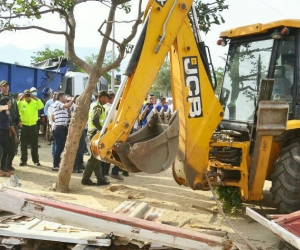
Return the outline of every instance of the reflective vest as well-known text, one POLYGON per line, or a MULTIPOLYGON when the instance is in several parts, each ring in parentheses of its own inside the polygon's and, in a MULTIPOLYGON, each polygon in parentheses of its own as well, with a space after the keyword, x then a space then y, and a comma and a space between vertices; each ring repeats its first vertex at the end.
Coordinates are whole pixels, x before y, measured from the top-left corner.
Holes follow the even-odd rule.
POLYGON ((97 129, 93 124, 92 120, 93 118, 94 109, 97 105, 97 109, 101 109, 101 115, 99 117, 99 122, 102 127, 103 127, 105 120, 105 110, 101 104, 102 103, 97 102, 93 102, 91 106, 89 111, 88 124, 88 131, 90 131, 97 130, 97 129))

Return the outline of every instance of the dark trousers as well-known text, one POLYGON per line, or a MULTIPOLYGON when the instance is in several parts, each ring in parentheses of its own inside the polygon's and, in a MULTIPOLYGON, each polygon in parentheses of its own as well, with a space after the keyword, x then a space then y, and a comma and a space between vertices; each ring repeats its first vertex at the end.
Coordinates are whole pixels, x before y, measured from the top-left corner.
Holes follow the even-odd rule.
MULTIPOLYGON (((102 181, 104 178, 103 176, 102 161, 97 160, 93 155, 93 153, 92 152, 89 159, 87 162, 86 167, 83 174, 82 180, 87 181, 90 179, 93 173, 94 171, 98 182, 102 181)), ((93 136, 88 136, 88 146, 90 146, 90 142, 93 136)))
POLYGON ((9 135, 9 130, 0 129, 0 144, 3 150, 3 152, 1 160, 1 170, 6 171, 11 167, 12 163, 15 153, 15 143, 13 135, 11 138, 9 135))
POLYGON ((31 153, 32 161, 35 163, 39 162, 38 147, 38 130, 37 125, 28 126, 24 125, 22 125, 21 132, 21 162, 27 162, 28 158, 27 151, 27 145, 30 144, 31 146, 31 153))
POLYGON ((61 159, 61 155, 64 149, 68 132, 68 128, 65 126, 57 126, 56 126, 54 131, 53 129, 53 133, 55 144, 55 148, 54 161, 53 163, 54 167, 59 167, 59 166, 61 159))
POLYGON ((103 174, 104 176, 108 176, 109 175, 110 163, 104 162, 102 162, 102 166, 103 174))
POLYGON ((18 140, 16 143, 13 135, 12 137, 12 142, 15 144, 13 145, 15 152, 15 156, 18 150, 18 147, 20 142, 20 138, 19 129, 18 124, 17 126, 14 122, 13 124, 14 128, 18 138, 18 140))
POLYGON ((85 151, 86 145, 86 141, 87 129, 84 129, 82 135, 80 139, 78 148, 75 160, 74 166, 74 170, 78 170, 83 164, 83 159, 85 151))

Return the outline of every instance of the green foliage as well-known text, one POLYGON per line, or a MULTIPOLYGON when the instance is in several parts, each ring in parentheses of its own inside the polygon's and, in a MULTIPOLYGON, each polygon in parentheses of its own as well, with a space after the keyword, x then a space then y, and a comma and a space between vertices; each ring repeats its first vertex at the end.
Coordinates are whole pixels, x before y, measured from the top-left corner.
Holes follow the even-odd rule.
POLYGON ((196 0, 195 3, 196 7, 196 11, 198 19, 198 22, 200 26, 200 29, 206 33, 211 29, 212 24, 220 25, 221 23, 225 23, 225 21, 221 15, 220 12, 221 12, 225 9, 228 9, 228 5, 225 5, 225 0, 216 0, 215 2, 207 1, 210 3, 204 3, 206 2, 200 0, 196 0))
MULTIPOLYGON (((41 51, 34 52, 35 56, 31 56, 32 63, 36 63, 41 62, 48 59, 62 57, 64 56, 64 52, 62 50, 58 49, 51 50, 49 47, 45 46, 45 49, 41 51)), ((91 56, 87 56, 86 55, 85 60, 89 65, 94 66, 96 63, 98 55, 94 54, 89 55, 91 56)), ((109 65, 112 61, 112 53, 113 52, 110 51, 106 52, 103 64, 104 67, 109 65)), ((73 72, 82 72, 84 73, 85 71, 75 64, 73 72)), ((102 76, 105 78, 110 82, 111 80, 111 75, 108 73, 106 73, 102 76)), ((119 68, 114 69, 118 72, 120 72, 119 68)))
POLYGON ((216 71, 215 69, 215 73, 217 81, 217 86, 215 92, 216 95, 219 95, 221 91, 222 83, 223 83, 224 73, 225 69, 220 67, 218 67, 216 71))
MULTIPOLYGON (((18 16, 22 16, 26 17, 30 19, 42 19, 42 12, 51 12, 56 9, 60 9, 61 18, 66 12, 73 10, 75 4, 74 0, 55 0, 51 1, 43 0, 28 0, 24 1, 20 0, 16 0, 8 1, 4 0, 0 1, 1 11, 9 13, 12 17, 18 16)), ((0 23, 0 29, 5 30, 12 30, 19 26, 12 23, 10 18, 6 18, 3 16, 0 23)))
POLYGON ((170 63, 169 61, 165 61, 160 69, 152 86, 151 92, 155 94, 155 95, 159 97, 164 96, 166 97, 171 95, 171 78, 170 67, 170 63))
POLYGON ((131 5, 128 3, 123 3, 122 5, 121 3, 121 8, 125 10, 126 14, 130 13, 131 9, 131 5))
MULTIPOLYGON (((108 51, 105 53, 105 57, 102 66, 105 67, 111 64, 112 62, 112 51, 108 51)), ((92 54, 89 56, 85 57, 85 61, 90 65, 93 66, 96 64, 98 56, 97 54, 92 54)), ((110 83, 111 81, 111 76, 108 72, 103 75, 103 77, 110 83)), ((114 69, 116 72, 120 72, 120 68, 118 67, 114 69)), ((114 59, 115 61, 116 57, 116 55, 114 59)))
POLYGON ((242 208, 242 201, 240 196, 240 192, 238 187, 228 186, 218 186, 214 188, 218 196, 220 201, 222 204, 222 208, 225 213, 238 213, 242 208))
POLYGON ((62 50, 58 49, 51 50, 50 48, 46 46, 45 49, 46 50, 34 52, 35 55, 33 56, 31 56, 32 63, 36 63, 41 62, 48 59, 62 57, 64 56, 64 52, 62 50))
POLYGON ((85 73, 85 71, 78 66, 79 65, 74 64, 74 68, 73 71, 76 72, 80 72, 85 73))

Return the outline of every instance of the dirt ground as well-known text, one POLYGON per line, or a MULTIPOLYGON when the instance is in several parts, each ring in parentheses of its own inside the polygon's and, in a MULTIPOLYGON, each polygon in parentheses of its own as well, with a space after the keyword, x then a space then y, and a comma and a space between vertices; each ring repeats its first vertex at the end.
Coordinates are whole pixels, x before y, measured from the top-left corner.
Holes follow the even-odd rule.
MULTIPOLYGON (((186 187, 178 186, 173 179, 171 169, 155 175, 143 173, 130 174, 129 177, 124 177, 124 181, 119 181, 108 177, 111 182, 110 186, 114 186, 114 191, 110 191, 108 186, 84 186, 80 183, 82 174, 73 173, 70 184, 70 193, 84 195, 88 195, 92 196, 109 211, 111 212, 121 203, 126 200, 132 199, 138 202, 145 202, 154 207, 164 209, 165 213, 161 219, 174 225, 179 226, 190 218, 192 220, 182 228, 216 234, 216 230, 205 230, 199 229, 200 226, 212 229, 221 230, 227 232, 230 240, 246 245, 242 239, 238 236, 219 213, 213 213, 192 207, 195 206, 212 210, 216 208, 216 204, 210 191, 194 191, 186 187)), ((24 188, 28 189, 45 191, 49 192, 56 179, 57 173, 52 171, 52 159, 50 146, 43 136, 40 136, 40 146, 39 151, 41 167, 34 166, 29 155, 28 167, 19 167, 20 157, 20 152, 16 156, 12 165, 16 168, 15 172, 24 188)), ((227 215, 231 222, 238 231, 259 249, 264 249, 268 250, 279 249, 280 238, 273 234, 271 231, 250 218, 245 213, 237 215, 227 215)), ((276 212, 271 202, 272 196, 268 190, 270 183, 266 183, 264 194, 265 198, 262 202, 244 204, 245 207, 249 206, 261 214, 275 214, 276 212)), ((85 163, 89 157, 85 156, 85 163)))

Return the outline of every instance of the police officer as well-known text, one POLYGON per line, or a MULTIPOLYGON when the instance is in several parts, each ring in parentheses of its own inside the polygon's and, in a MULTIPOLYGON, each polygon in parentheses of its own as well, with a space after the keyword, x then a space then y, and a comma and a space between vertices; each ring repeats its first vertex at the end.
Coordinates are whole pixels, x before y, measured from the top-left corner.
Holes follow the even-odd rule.
MULTIPOLYGON (((12 118, 12 124, 18 136, 18 128, 22 126, 22 122, 21 122, 19 113, 16 99, 14 95, 15 94, 10 93, 9 90, 9 84, 7 81, 3 80, 0 83, 1 92, 0 96, 0 100, 5 97, 7 97, 9 98, 11 102, 11 106, 9 110, 11 118, 12 118)), ((12 143, 11 146, 12 144, 14 148, 11 150, 17 152, 18 143, 12 143)), ((0 161, 2 157, 2 148, 0 145, 0 161)), ((9 170, 13 170, 15 169, 11 166, 10 165, 9 170)))
POLYGON ((36 166, 40 166, 38 151, 38 124, 37 126, 38 118, 38 111, 44 107, 44 105, 42 101, 31 93, 30 90, 25 90, 21 96, 18 102, 18 107, 22 123, 21 136, 21 161, 19 166, 26 166, 28 157, 27 152, 27 146, 29 142, 31 145, 31 152, 32 160, 36 166))
POLYGON ((1 161, 1 167, 0 176, 3 177, 8 176, 13 173, 11 170, 12 163, 15 153, 13 144, 17 143, 18 137, 17 139, 17 134, 12 124, 11 117, 9 113, 10 112, 6 110, 11 107, 11 102, 9 97, 3 97, 0 101, 0 106, 5 110, 1 110, 0 115, 0 144, 3 149, 3 153, 1 161))
MULTIPOLYGON (((109 95, 106 90, 101 90, 98 94, 97 101, 92 104, 89 111, 88 126, 88 142, 90 143, 91 140, 96 133, 101 130, 104 124, 105 118, 105 108, 102 106, 108 102, 109 95)), ((84 171, 81 183, 84 185, 107 185, 111 183, 104 176, 101 161, 97 160, 92 153, 88 161, 87 160, 86 168, 84 171), (97 178, 97 183, 94 183, 90 178, 94 171, 97 178)))

